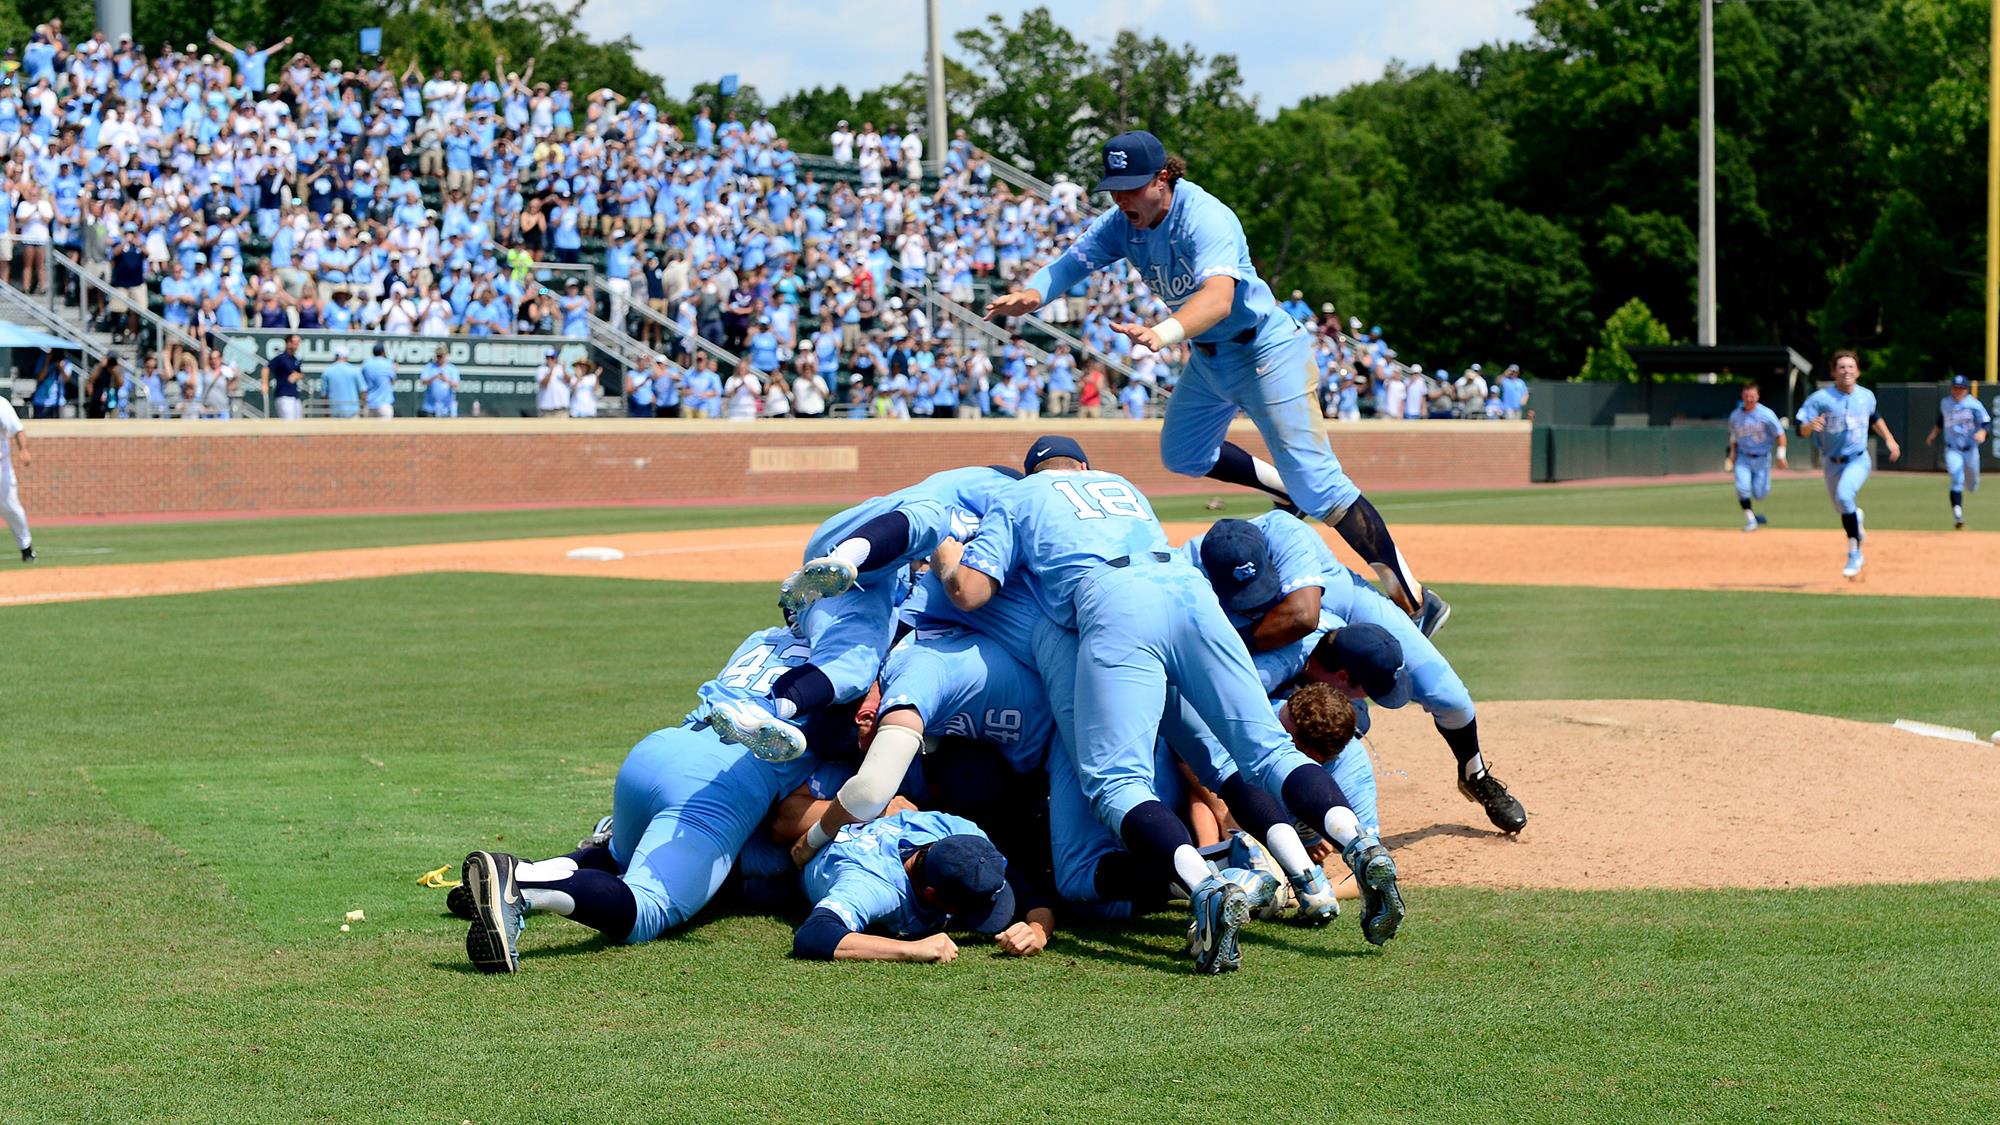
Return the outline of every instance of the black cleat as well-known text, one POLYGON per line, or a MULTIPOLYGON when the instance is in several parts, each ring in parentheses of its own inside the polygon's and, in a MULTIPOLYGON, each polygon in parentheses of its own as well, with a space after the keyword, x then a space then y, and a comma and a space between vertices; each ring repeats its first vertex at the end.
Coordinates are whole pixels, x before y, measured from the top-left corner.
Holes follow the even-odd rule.
POLYGON ((1470 801, 1480 804, 1485 810, 1492 824, 1505 833, 1512 834, 1520 832, 1528 823, 1528 815, 1520 802, 1511 795, 1505 786, 1489 772, 1483 772, 1469 781, 1461 776, 1458 782, 1459 791, 1470 801))
POLYGON ((1451 606, 1431 589, 1426 586, 1419 611, 1411 617, 1426 638, 1434 637, 1442 628, 1452 613, 1451 606))
POLYGON ((447 910, 453 915, 468 922, 476 919, 476 913, 469 888, 462 883, 449 889, 445 905, 447 910))
POLYGON ((468 889, 473 915, 467 937, 467 952, 475 967, 484 973, 514 973, 519 969, 518 937, 524 927, 527 905, 516 883, 515 872, 520 862, 512 855, 480 851, 469 854, 463 864, 463 886, 468 889))
POLYGON ((32 545, 21 548, 21 561, 24 563, 35 563, 38 557, 32 545))
POLYGON ((1303 511, 1288 499, 1273 499, 1273 510, 1284 512, 1302 521, 1308 518, 1303 511))

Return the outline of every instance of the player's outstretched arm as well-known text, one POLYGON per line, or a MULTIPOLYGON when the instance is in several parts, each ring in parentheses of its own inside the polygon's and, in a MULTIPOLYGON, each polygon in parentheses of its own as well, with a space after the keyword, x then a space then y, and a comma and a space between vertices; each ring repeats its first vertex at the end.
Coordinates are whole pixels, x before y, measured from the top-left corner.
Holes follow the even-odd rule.
POLYGON ((957 945, 944 933, 912 941, 906 941, 850 930, 837 914, 825 908, 817 908, 795 933, 794 955, 802 959, 852 961, 892 961, 934 963, 947 963, 957 959, 957 945))
POLYGON ((934 551, 931 563, 953 604, 967 612, 974 611, 986 604, 997 591, 997 585, 991 577, 979 571, 960 565, 965 546, 954 539, 945 539, 934 551))
POLYGON ((1047 300, 1039 290, 1027 288, 1000 296, 989 302, 984 311, 985 319, 992 320, 1029 315, 1040 309, 1047 300))

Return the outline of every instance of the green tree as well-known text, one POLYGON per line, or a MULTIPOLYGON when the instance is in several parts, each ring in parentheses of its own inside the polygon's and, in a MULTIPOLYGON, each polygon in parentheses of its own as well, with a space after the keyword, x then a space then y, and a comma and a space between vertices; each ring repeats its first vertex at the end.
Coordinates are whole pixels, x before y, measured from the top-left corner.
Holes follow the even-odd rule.
POLYGON ((1635 383, 1639 381, 1639 370, 1626 349, 1636 346, 1658 346, 1670 343, 1671 334, 1640 299, 1634 297, 1614 312, 1604 323, 1598 345, 1589 349, 1579 378, 1588 381, 1622 382, 1635 383))
POLYGON ((1048 8, 1038 7, 1023 13, 1017 27, 1010 27, 1000 15, 989 16, 984 27, 959 31, 955 41, 970 57, 969 67, 979 78, 968 125, 994 152, 1044 176, 1079 164, 1100 138, 1099 110, 1104 94, 1090 49, 1055 21, 1048 8))

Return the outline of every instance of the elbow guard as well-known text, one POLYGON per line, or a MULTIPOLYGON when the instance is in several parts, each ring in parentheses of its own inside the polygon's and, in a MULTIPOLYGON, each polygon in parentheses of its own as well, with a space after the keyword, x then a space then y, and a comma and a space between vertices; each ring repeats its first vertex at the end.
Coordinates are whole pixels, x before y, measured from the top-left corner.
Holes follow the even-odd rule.
POLYGON ((911 764, 922 748, 922 736, 917 732, 899 725, 884 723, 879 729, 858 771, 843 785, 838 794, 839 805, 860 821, 872 820, 879 815, 895 795, 911 764))
POLYGON ((832 960, 841 940, 851 932, 838 915, 823 907, 815 909, 795 933, 793 955, 801 959, 832 960))

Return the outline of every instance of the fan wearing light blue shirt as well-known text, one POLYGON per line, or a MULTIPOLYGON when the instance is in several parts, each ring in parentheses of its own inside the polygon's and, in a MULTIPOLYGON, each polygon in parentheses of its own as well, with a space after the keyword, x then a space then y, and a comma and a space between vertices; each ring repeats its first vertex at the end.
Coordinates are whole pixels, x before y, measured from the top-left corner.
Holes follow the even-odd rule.
POLYGON ((1170 401, 1161 432, 1161 459, 1168 470, 1259 489, 1330 525, 1369 563, 1390 596, 1433 635, 1449 615, 1449 605, 1419 584, 1379 513, 1344 472, 1327 439, 1317 396, 1320 374, 1307 332, 1279 307, 1251 261, 1241 223, 1226 205, 1184 177, 1186 165, 1149 132, 1127 132, 1111 138, 1102 148, 1103 176, 1092 190, 1110 192, 1116 208, 1099 216, 1064 253, 1035 273, 1023 289, 996 299, 986 307, 989 319, 1028 315, 1090 274, 1127 259, 1172 314, 1155 324, 1119 323, 1111 326, 1121 337, 1157 352, 1190 341, 1193 352, 1170 401), (1248 413, 1272 454, 1275 467, 1225 439, 1239 409, 1248 413))
POLYGON ((1730 413, 1727 422, 1730 434, 1726 466, 1734 475, 1738 500, 1745 517, 1744 531, 1752 533, 1767 522, 1766 516, 1754 511, 1753 502, 1766 498, 1770 488, 1770 471, 1774 454, 1778 467, 1786 468, 1786 437, 1784 427, 1775 413, 1759 402, 1760 391, 1756 383, 1746 383, 1741 392, 1741 405, 1730 413))
POLYGON ((1845 349, 1835 352, 1832 363, 1833 385, 1815 391, 1802 405, 1795 418, 1801 436, 1813 438, 1821 457, 1828 495, 1840 517, 1850 546, 1842 575, 1851 580, 1859 577, 1865 561, 1862 550, 1864 535, 1863 511, 1857 505, 1859 491, 1870 475, 1872 464, 1867 441, 1871 430, 1881 438, 1892 462, 1900 459, 1900 449, 1886 423, 1879 417, 1873 392, 1858 385, 1859 369, 1857 354, 1845 349))
POLYGON ((1937 423, 1926 438, 1926 445, 1935 444, 1941 435, 1944 440, 1943 456, 1950 483, 1950 498, 1955 530, 1964 528, 1963 494, 1966 490, 1977 491, 1980 483, 1980 458, 1992 424, 1991 414, 1972 392, 1972 383, 1968 376, 1957 374, 1952 378, 1948 397, 1941 401, 1937 423))

